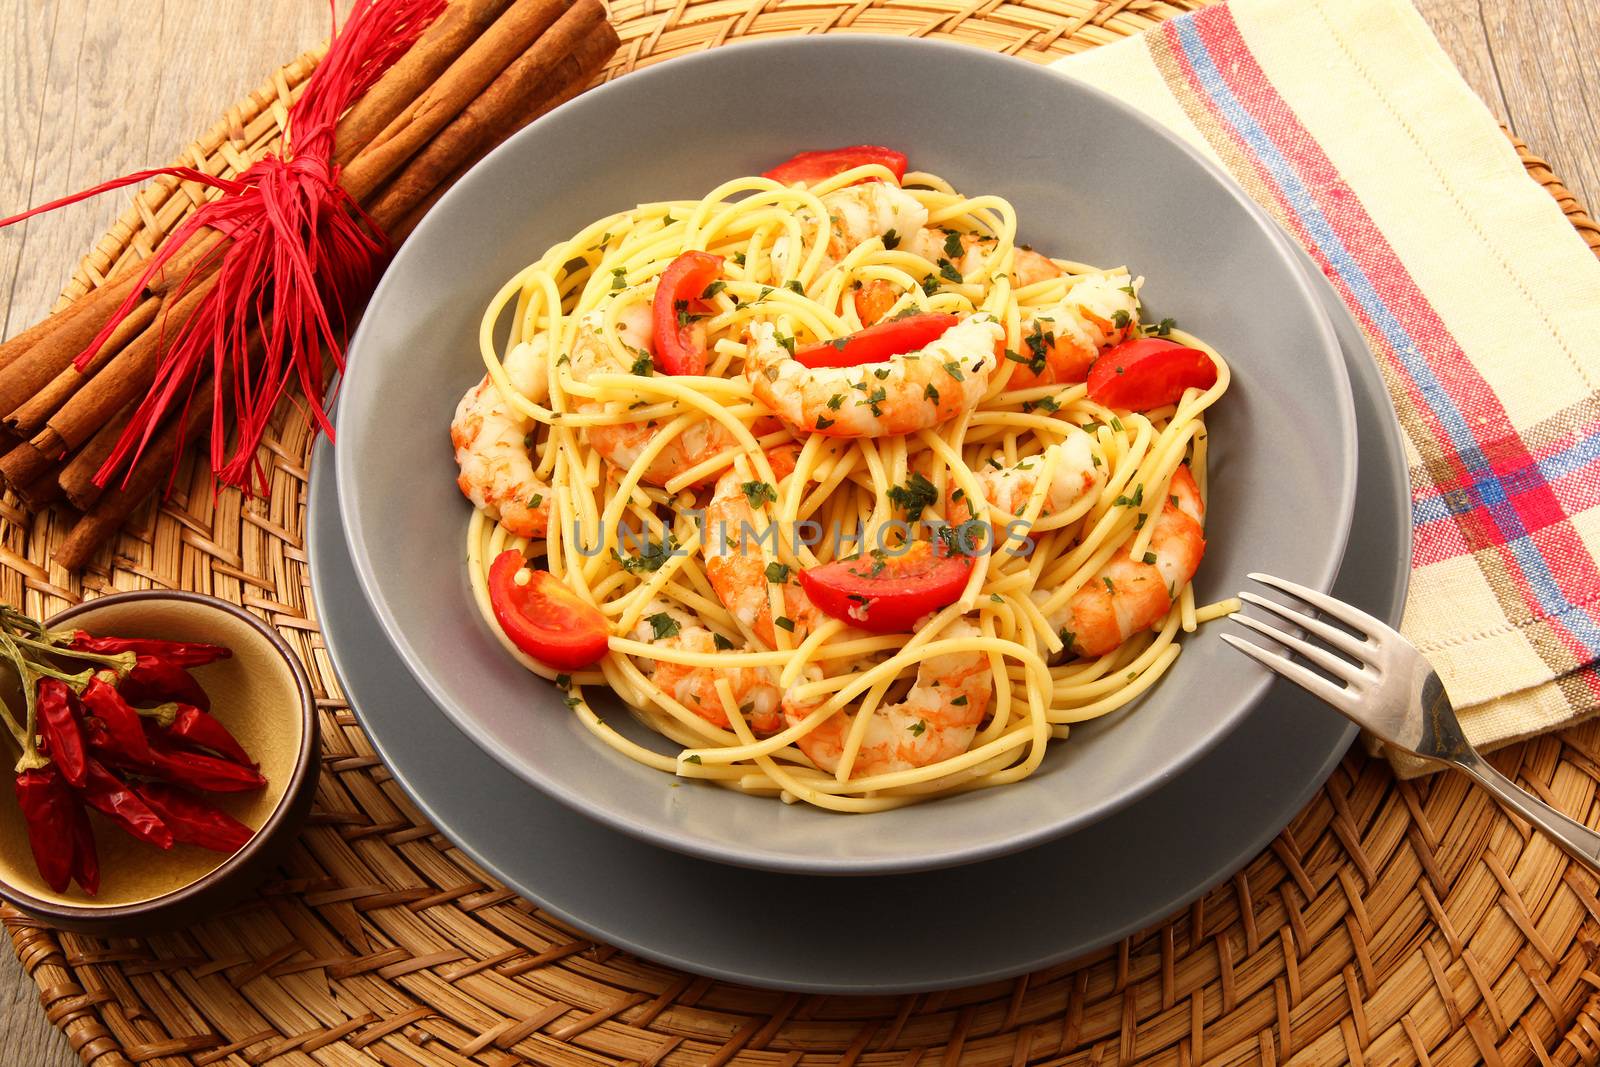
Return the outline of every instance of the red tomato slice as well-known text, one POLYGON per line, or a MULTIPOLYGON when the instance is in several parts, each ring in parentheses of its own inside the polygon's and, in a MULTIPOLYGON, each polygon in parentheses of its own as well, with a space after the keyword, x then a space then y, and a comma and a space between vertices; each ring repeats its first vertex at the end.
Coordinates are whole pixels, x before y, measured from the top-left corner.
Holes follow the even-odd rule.
POLYGON ((843 367, 884 361, 895 355, 915 351, 926 346, 960 321, 959 315, 944 313, 921 313, 885 321, 845 337, 806 345, 795 352, 795 359, 810 368, 843 367))
POLYGON ((548 571, 530 569, 520 552, 510 548, 495 558, 487 577, 493 615, 514 646, 544 664, 560 670, 578 670, 592 665, 604 656, 608 647, 608 629, 604 616, 548 571), (517 580, 521 573, 529 575, 525 583, 517 580))
POLYGON ((652 303, 654 362, 656 368, 669 375, 701 375, 706 371, 706 338, 703 324, 685 317, 708 310, 701 296, 721 271, 723 258, 699 250, 680 254, 662 274, 652 303))
POLYGON ((1178 402, 1187 388, 1209 389, 1219 377, 1215 363, 1203 351, 1158 338, 1142 338, 1124 342, 1113 347, 1100 356, 1089 370, 1087 385, 1089 398, 1108 407, 1140 411, 1149 410, 1178 402))
POLYGON ((881 164, 893 173, 897 182, 902 181, 909 161, 905 155, 895 150, 873 145, 857 145, 833 149, 801 152, 780 165, 765 172, 762 176, 787 185, 793 185, 802 182, 813 184, 851 169, 870 164, 881 164))
POLYGON ((911 631, 918 619, 957 600, 967 582, 973 562, 971 556, 936 554, 927 542, 917 542, 900 555, 862 556, 852 560, 842 560, 801 571, 798 578, 812 602, 823 612, 873 634, 911 631))

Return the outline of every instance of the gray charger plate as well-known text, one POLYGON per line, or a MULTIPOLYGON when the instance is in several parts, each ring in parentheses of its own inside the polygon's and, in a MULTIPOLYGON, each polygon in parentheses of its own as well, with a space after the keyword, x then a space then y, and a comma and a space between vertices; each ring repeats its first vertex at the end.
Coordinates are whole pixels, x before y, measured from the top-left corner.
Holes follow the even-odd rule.
MULTIPOLYGON (((1013 976, 1081 955, 1148 925, 1189 902, 1253 857, 1319 788, 1355 735, 1340 717, 1286 684, 1278 684, 1238 728, 1186 772, 1103 821, 1028 851, 968 866, 915 874, 850 879, 773 873, 722 865, 659 849, 585 818, 516 776, 461 733, 424 693, 386 640, 358 584, 341 530, 332 457, 323 441, 312 466, 308 535, 314 595, 326 643, 353 708, 388 767, 438 829, 507 885, 593 937, 681 969, 754 985, 809 992, 898 993, 965 985, 1013 976), (962 921, 942 924, 938 937, 927 937, 926 906, 941 899, 961 908, 962 921)), ((1355 525, 1334 594, 1396 624, 1402 611, 1410 561, 1409 492, 1398 427, 1375 364, 1346 309, 1302 254, 1346 354, 1361 444, 1355 525)))
MULTIPOLYGON (((1051 746, 1034 775, 1005 789, 979 790, 858 820, 700 784, 665 791, 659 773, 600 743, 561 703, 561 694, 508 657, 480 615, 461 563, 468 512, 444 430, 459 395, 483 375, 476 344, 484 302, 543 248, 610 211, 663 197, 693 196, 781 159, 800 146, 878 142, 913 149, 916 165, 1012 201, 1027 241, 1095 263, 1129 263, 1148 278, 1147 309, 1198 330, 1230 358, 1235 386, 1209 414, 1211 461, 1228 476, 1212 481, 1206 562, 1194 581, 1201 603, 1235 592, 1249 570, 1269 570, 1326 590, 1342 558, 1357 478, 1354 415, 1338 342, 1308 280, 1269 219, 1224 172, 1127 104, 1038 65, 971 47, 884 36, 831 36, 738 43, 666 62, 599 87, 533 123, 477 165, 438 202, 396 255, 354 338, 338 416, 344 446, 334 454, 345 535, 368 602, 403 661, 444 713, 508 769, 584 814, 651 843, 726 863, 811 874, 893 874, 983 860, 1082 829, 1174 778, 1240 723, 1267 693, 1268 675, 1218 641, 1191 640, 1164 679, 1133 706, 1073 728, 1073 744, 1051 746), (716 99, 729 86, 759 86, 759 104, 691 115, 673 102, 716 99)), ((637 721, 612 694, 591 690, 594 712, 637 743, 667 754, 678 749, 637 721)))

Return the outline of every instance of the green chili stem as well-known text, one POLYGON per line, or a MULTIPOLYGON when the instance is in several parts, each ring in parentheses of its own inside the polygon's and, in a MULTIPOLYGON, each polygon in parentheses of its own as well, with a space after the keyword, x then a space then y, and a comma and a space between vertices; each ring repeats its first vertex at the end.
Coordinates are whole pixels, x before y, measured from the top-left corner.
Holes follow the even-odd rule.
POLYGON ((22 646, 40 650, 49 654, 104 664, 107 668, 124 673, 132 669, 136 662, 137 654, 131 651, 112 654, 96 653, 57 646, 48 642, 21 637, 13 634, 10 638, 22 646))
POLYGON ((170 727, 175 720, 179 705, 175 702, 168 702, 149 708, 137 707, 133 709, 141 716, 154 719, 160 727, 165 728, 170 727))
MULTIPOLYGON (((4 701, 0 701, 0 706, 5 707, 6 722, 16 740, 23 750, 23 762, 30 762, 37 757, 34 741, 36 726, 36 710, 33 691, 34 681, 32 668, 8 632, 0 630, 0 645, 16 667, 25 702, 25 721, 20 730, 10 707, 4 701)), ((19 764, 20 769, 27 769, 19 764)))

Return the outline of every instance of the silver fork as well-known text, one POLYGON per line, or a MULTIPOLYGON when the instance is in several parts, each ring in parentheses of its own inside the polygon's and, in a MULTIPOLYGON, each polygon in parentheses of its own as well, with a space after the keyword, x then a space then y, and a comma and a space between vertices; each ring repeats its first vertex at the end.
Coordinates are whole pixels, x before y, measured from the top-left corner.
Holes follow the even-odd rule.
POLYGON ((1389 745, 1422 758, 1456 767, 1491 792, 1502 805, 1526 819, 1578 860, 1600 873, 1600 834, 1522 790, 1484 760, 1466 739, 1441 681, 1420 652, 1398 632, 1372 616, 1334 598, 1277 577, 1253 572, 1249 579, 1283 591, 1363 635, 1359 637, 1288 606, 1247 591, 1239 594, 1241 601, 1271 612, 1350 658, 1238 612, 1228 617, 1279 643, 1332 676, 1332 680, 1280 654, 1225 633, 1221 639, 1274 672, 1305 689, 1389 745))

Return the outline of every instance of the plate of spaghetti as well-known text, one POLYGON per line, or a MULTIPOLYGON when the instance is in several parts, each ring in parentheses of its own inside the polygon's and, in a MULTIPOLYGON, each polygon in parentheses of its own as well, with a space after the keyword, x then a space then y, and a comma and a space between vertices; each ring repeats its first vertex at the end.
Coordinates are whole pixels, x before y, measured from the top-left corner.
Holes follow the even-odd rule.
POLYGON ((1268 569, 1330 583, 1349 527, 1355 453, 1348 385, 1328 322, 1255 208, 1202 160, 1112 100, 1028 64, 924 41, 818 40, 732 47, 630 76, 563 107, 493 153, 444 198, 397 256, 355 341, 342 395, 337 459, 342 516, 362 584, 396 648, 446 714, 508 767, 583 811, 660 844, 726 861, 814 872, 885 872, 964 862, 1023 846, 1105 816, 1201 755, 1260 697, 1265 685, 1218 654, 1205 632, 1246 569, 1268 569), (794 117, 782 130, 734 108, 698 129, 671 106, 763 73, 765 108, 794 117), (962 72, 961 89, 938 78, 886 91, 871 72, 876 63, 962 72), (818 99, 875 101, 864 113, 817 105, 818 99), (1049 107, 1052 136, 1022 134, 1049 107), (1052 144, 1097 144, 1089 155, 1052 144))

